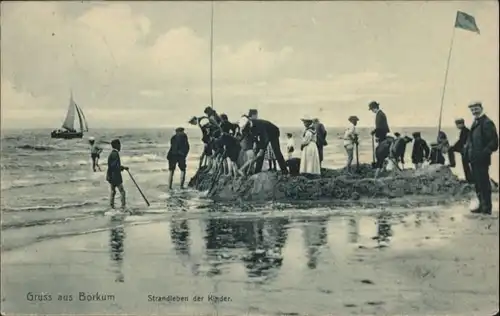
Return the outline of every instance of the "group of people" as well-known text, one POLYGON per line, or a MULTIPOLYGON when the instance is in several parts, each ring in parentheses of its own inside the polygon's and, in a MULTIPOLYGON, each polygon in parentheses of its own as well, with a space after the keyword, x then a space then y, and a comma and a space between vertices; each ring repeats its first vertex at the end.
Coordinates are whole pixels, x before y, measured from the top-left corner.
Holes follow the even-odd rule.
MULTIPOLYGON (((247 115, 243 115, 237 123, 232 123, 224 113, 220 115, 211 107, 206 107, 202 117, 192 117, 189 123, 200 128, 204 146, 199 163, 199 167, 214 171, 221 167, 224 173, 233 176, 254 174, 262 171, 264 160, 268 161, 270 170, 276 170, 276 162, 283 173, 320 175, 323 158, 323 148, 328 144, 326 140, 327 133, 323 124, 314 118, 302 118, 304 130, 300 144, 300 158, 293 157, 296 151, 293 134, 287 132, 287 161, 283 156, 280 146, 280 129, 272 122, 259 118, 257 109, 250 109, 247 115)), ((468 105, 475 120, 470 128, 466 128, 464 119, 457 119, 455 123, 460 132, 459 139, 450 147, 446 134, 440 130, 436 142, 432 142, 429 146, 418 131, 412 134, 413 138, 396 133, 391 136, 387 117, 376 101, 372 101, 367 108, 375 114, 375 129, 371 130, 374 156, 373 166, 376 170, 375 178, 390 162, 399 170, 399 162, 404 166, 404 158, 407 144, 413 142, 411 159, 416 169, 421 168, 425 160, 432 164, 445 164, 444 155, 447 153, 450 167, 455 167, 455 153, 460 153, 466 180, 474 184, 480 206, 472 212, 492 214, 491 185, 489 174, 492 153, 498 150, 498 136, 495 125, 484 113, 481 102, 468 105)), ((173 176, 177 166, 180 170, 180 187, 184 187, 186 172, 186 160, 190 150, 189 140, 183 127, 178 127, 171 139, 167 155, 169 174, 167 187, 172 188, 173 176)), ((111 185, 110 206, 114 209, 114 201, 117 188, 121 195, 122 208, 125 208, 125 194, 121 172, 129 169, 121 164, 119 153, 121 148, 120 140, 116 139, 111 142, 112 151, 108 158, 107 180, 111 185)), ((359 143, 359 135, 356 128, 359 118, 351 115, 347 120, 352 124, 344 131, 343 142, 347 157, 346 169, 350 172, 355 150, 359 143)), ((100 169, 98 161, 102 149, 90 138, 92 164, 93 170, 100 169)))
POLYGON ((387 118, 380 108, 378 103, 374 101, 369 104, 369 109, 376 114, 375 128, 372 132, 374 140, 378 145, 374 151, 376 160, 377 173, 386 166, 387 161, 393 162, 397 169, 400 162, 404 165, 404 156, 406 144, 413 141, 412 162, 418 170, 426 160, 431 164, 445 164, 444 155, 448 154, 449 166, 456 167, 455 153, 460 153, 464 174, 467 181, 474 184, 479 204, 477 208, 470 211, 474 213, 491 214, 492 209, 491 192, 492 194, 491 179, 488 172, 491 164, 491 155, 498 150, 498 135, 496 127, 492 120, 485 115, 482 103, 478 102, 468 105, 474 119, 470 128, 465 127, 465 120, 461 118, 454 121, 460 132, 458 140, 451 147, 444 131, 438 131, 437 141, 431 143, 430 148, 419 132, 413 132, 413 140, 409 137, 395 133, 395 138, 388 135, 390 131, 387 118))

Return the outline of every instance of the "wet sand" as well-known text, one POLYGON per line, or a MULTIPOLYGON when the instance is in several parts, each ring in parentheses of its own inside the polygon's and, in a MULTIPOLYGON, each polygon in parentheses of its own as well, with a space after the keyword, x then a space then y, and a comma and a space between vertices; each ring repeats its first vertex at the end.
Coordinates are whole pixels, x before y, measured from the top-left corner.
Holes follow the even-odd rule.
POLYGON ((90 234, 48 240, 2 253, 2 312, 6 314, 128 314, 189 315, 198 314, 243 315, 328 315, 492 315, 498 310, 498 209, 496 205, 493 216, 469 215, 465 205, 437 206, 418 210, 400 209, 382 212, 378 211, 314 212, 286 210, 247 214, 175 214, 150 224, 130 226, 118 218, 108 219, 111 229, 90 234), (108 301, 79 301, 79 292, 109 294, 108 301), (187 297, 187 302, 151 302, 147 295, 187 297), (30 301, 26 298, 30 292, 34 294, 51 295, 51 301, 30 301), (208 302, 209 295, 227 298, 222 303, 208 302), (203 302, 193 302, 193 296, 204 297, 203 302))

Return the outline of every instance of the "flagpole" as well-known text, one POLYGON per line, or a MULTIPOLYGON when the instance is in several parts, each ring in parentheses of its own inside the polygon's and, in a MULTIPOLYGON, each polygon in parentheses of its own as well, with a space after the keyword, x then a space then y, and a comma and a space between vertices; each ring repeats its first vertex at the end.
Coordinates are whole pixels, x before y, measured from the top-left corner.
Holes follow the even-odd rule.
POLYGON ((441 101, 439 118, 438 127, 438 138, 439 136, 439 132, 441 131, 442 119, 443 108, 447 82, 448 75, 451 56, 452 56, 452 51, 454 40, 456 26, 454 24, 453 28, 450 46, 449 51, 446 68, 445 74, 444 85, 443 85, 441 101))
POLYGON ((214 4, 212 0, 211 3, 211 13, 210 42, 210 105, 213 109, 213 28, 214 8, 214 4))

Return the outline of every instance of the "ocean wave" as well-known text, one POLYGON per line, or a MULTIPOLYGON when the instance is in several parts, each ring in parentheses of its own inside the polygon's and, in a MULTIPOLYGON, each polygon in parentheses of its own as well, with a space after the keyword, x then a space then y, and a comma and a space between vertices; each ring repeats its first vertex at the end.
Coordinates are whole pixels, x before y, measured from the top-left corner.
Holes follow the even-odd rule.
POLYGON ((2 211, 5 212, 24 212, 41 211, 58 210, 70 208, 81 208, 87 206, 97 205, 99 203, 95 202, 85 202, 81 203, 74 203, 58 205, 42 206, 41 205, 22 207, 2 207, 2 211))
POLYGON ((67 151, 70 149, 59 148, 51 146, 38 145, 34 145, 24 144, 26 145, 20 145, 15 147, 18 149, 28 150, 41 151, 67 151))
POLYGON ((17 180, 10 182, 4 182, 2 181, 1 185, 1 189, 2 191, 10 189, 27 188, 32 187, 36 187, 48 185, 58 184, 83 182, 88 180, 92 180, 93 179, 85 178, 72 178, 72 179, 60 181, 44 182, 31 182, 24 180, 17 180))
POLYGON ((122 162, 127 163, 139 163, 157 161, 166 161, 166 157, 163 157, 156 154, 143 154, 145 155, 131 156, 122 156, 121 158, 122 162))

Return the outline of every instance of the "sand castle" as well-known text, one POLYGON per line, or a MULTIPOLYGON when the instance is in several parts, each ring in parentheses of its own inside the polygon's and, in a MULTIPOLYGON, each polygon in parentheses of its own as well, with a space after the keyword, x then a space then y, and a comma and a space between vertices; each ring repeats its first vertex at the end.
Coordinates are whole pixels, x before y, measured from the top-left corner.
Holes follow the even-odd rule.
POLYGON ((322 177, 294 176, 285 176, 277 172, 263 172, 246 177, 232 178, 218 174, 214 174, 212 170, 200 169, 190 181, 189 186, 200 191, 207 191, 209 198, 220 202, 243 201, 253 202, 276 201, 282 202, 326 200, 335 201, 354 201, 362 199, 392 199, 410 196, 433 197, 441 197, 447 200, 468 198, 474 190, 473 186, 458 178, 448 167, 440 165, 433 165, 417 170, 409 169, 397 174, 387 172, 381 175, 378 179, 374 179, 375 170, 369 164, 362 164, 354 175, 348 174, 342 169, 322 169, 322 177))

